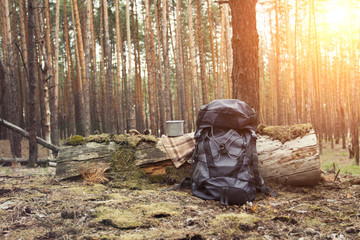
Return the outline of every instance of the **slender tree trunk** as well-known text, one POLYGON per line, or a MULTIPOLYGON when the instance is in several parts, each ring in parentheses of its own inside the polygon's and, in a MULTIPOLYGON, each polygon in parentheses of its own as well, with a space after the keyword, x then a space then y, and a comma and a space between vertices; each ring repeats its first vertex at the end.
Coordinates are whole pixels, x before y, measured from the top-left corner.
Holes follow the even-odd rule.
POLYGON ((66 116, 68 120, 68 133, 71 135, 75 134, 76 131, 75 126, 74 104, 73 85, 73 81, 74 81, 72 76, 73 71, 72 58, 70 46, 70 42, 68 32, 67 10, 66 6, 67 4, 67 0, 63 0, 64 14, 64 37, 66 52, 66 67, 67 65, 66 74, 66 81, 64 91, 64 95, 66 96, 68 107, 68 115, 66 116))
POLYGON ((79 65, 80 70, 79 72, 81 75, 80 82, 78 85, 78 87, 80 83, 82 85, 81 90, 82 88, 82 100, 81 100, 83 107, 83 131, 83 135, 87 136, 88 135, 90 134, 90 120, 89 97, 89 83, 87 71, 87 67, 85 57, 84 47, 83 42, 83 38, 81 29, 81 25, 78 7, 77 1, 76 0, 72 0, 73 4, 74 15, 76 23, 76 36, 79 60, 80 62, 80 67, 79 65))
POLYGON ((119 4, 118 0, 115 0, 115 14, 116 20, 115 18, 116 28, 116 47, 117 67, 117 88, 119 96, 118 100, 119 108, 119 120, 118 124, 120 132, 124 132, 123 123, 123 104, 122 97, 123 99, 122 88, 122 80, 121 76, 122 66, 121 54, 123 50, 123 41, 122 37, 120 13, 119 4))
POLYGON ((201 12, 201 4, 200 0, 196 0, 197 6, 197 38, 199 51, 200 67, 200 73, 202 88, 202 96, 203 102, 201 103, 205 104, 208 103, 208 94, 209 94, 208 90, 208 86, 206 76, 204 53, 204 52, 202 32, 201 12))
POLYGON ((28 33, 27 42, 28 46, 27 49, 28 53, 27 55, 28 61, 27 68, 28 72, 27 73, 29 86, 28 109, 29 109, 28 114, 29 114, 28 119, 29 125, 28 129, 29 133, 29 159, 28 166, 33 167, 36 165, 38 153, 37 140, 36 140, 38 124, 37 117, 37 110, 36 91, 36 87, 37 83, 35 73, 35 57, 34 30, 35 26, 34 17, 34 8, 33 1, 29 0, 28 3, 28 33))
POLYGON ((275 64, 276 68, 275 72, 276 76, 276 86, 277 92, 276 90, 277 102, 277 124, 279 125, 283 125, 284 123, 284 114, 283 99, 282 92, 283 94, 283 89, 282 82, 280 74, 280 66, 281 68, 280 61, 280 38, 279 17, 279 12, 278 1, 280 0, 275 0, 275 21, 276 21, 275 25, 276 31, 275 36, 276 34, 275 41, 276 48, 275 53, 275 59, 276 57, 275 64))
POLYGON ((92 92, 91 97, 92 95, 91 103, 93 115, 92 121, 94 121, 93 128, 93 130, 96 130, 101 132, 103 131, 101 114, 100 107, 99 89, 98 78, 97 66, 96 49, 96 37, 95 32, 94 15, 93 2, 92 0, 90 7, 91 7, 90 14, 90 20, 91 42, 91 57, 92 79, 92 92))
POLYGON ((60 134, 59 129, 59 35, 60 13, 60 0, 56 0, 56 5, 55 26, 55 40, 54 67, 53 88, 54 86, 53 93, 53 102, 54 100, 53 106, 52 113, 53 111, 52 118, 53 131, 52 140, 53 144, 58 145, 59 145, 60 134))
POLYGON ((220 64, 219 69, 219 90, 220 90, 219 94, 219 98, 224 98, 225 74, 224 76, 225 55, 226 48, 225 37, 225 6, 223 5, 221 5, 220 12, 220 20, 221 24, 220 29, 220 53, 219 60, 220 64))
POLYGON ((163 22, 162 28, 163 26, 162 35, 163 33, 162 42, 162 49, 164 66, 165 82, 165 113, 165 120, 172 120, 171 106, 172 106, 170 79, 169 62, 169 50, 168 43, 169 39, 168 34, 168 27, 167 29, 168 23, 167 15, 168 7, 168 2, 167 0, 163 0, 162 3, 162 24, 163 22))
MULTIPOLYGON (((106 79, 105 66, 106 54, 104 42, 104 18, 103 1, 105 0, 100 0, 100 37, 99 35, 100 41, 101 52, 100 73, 99 81, 100 83, 100 99, 99 97, 101 112, 101 117, 103 125, 102 124, 104 133, 105 132, 109 132, 108 116, 107 112, 108 106, 107 108, 108 103, 106 99, 106 82, 105 84, 106 79)), ((124 77, 124 82, 126 81, 124 77)))
POLYGON ((128 111, 127 118, 127 130, 136 128, 135 123, 135 117, 133 95, 133 89, 134 83, 132 75, 132 70, 131 49, 131 42, 130 21, 130 0, 126 0, 126 19, 127 35, 127 39, 128 59, 128 85, 126 90, 128 91, 127 108, 127 113, 128 111))
MULTIPOLYGON (((6 70, 5 75, 8 85, 8 91, 10 94, 9 103, 9 115, 8 120, 12 123, 19 126, 20 124, 20 118, 17 116, 20 111, 20 105, 18 95, 19 84, 18 79, 15 73, 15 55, 13 51, 13 45, 12 47, 13 39, 11 25, 10 9, 9 0, 4 0, 2 4, 3 4, 3 9, 2 13, 4 17, 4 25, 3 23, 5 34, 6 57, 5 66, 6 70)), ((12 132, 9 133, 12 154, 15 157, 21 157, 21 141, 22 137, 19 134, 12 132)))
POLYGON ((178 104, 179 108, 181 111, 181 119, 186 120, 187 114, 187 101, 185 91, 185 76, 184 69, 183 52, 182 37, 182 33, 181 28, 182 30, 181 4, 181 0, 177 0, 176 7, 176 21, 177 19, 176 27, 176 37, 177 39, 176 44, 177 52, 176 50, 177 62, 177 66, 176 64, 178 76, 177 78, 178 80, 178 104))
MULTIPOLYGON (((28 32, 27 26, 28 28, 27 22, 28 24, 26 13, 26 5, 24 0, 20 0, 22 1, 19 1, 19 14, 20 20, 19 18, 20 32, 21 46, 22 52, 21 50, 23 61, 24 66, 28 66, 28 62, 27 41, 27 30, 28 32)), ((28 104, 25 104, 28 102, 29 92, 29 87, 27 79, 27 68, 25 68, 25 69, 22 73, 23 87, 24 95, 23 93, 24 98, 25 106, 24 105, 25 116, 28 116, 29 111, 28 110, 28 104)), ((27 127, 28 123, 28 119, 25 119, 26 125, 27 127)))
MULTIPOLYGON (((192 8, 192 0, 188 0, 188 14, 189 34, 189 49, 190 55, 192 83, 193 87, 193 91, 195 108, 195 112, 196 114, 199 112, 200 108, 199 89, 197 75, 198 70, 197 69, 195 51, 195 44, 193 32, 193 21, 192 17, 193 13, 192 8)), ((218 96, 218 89, 216 89, 215 92, 215 96, 218 96)), ((216 79, 215 82, 217 81, 216 79)))
POLYGON ((109 119, 108 123, 109 125, 109 132, 114 133, 116 132, 115 123, 114 111, 113 102, 114 99, 113 94, 113 87, 112 66, 113 68, 112 61, 112 55, 111 50, 109 33, 108 20, 108 13, 107 0, 103 0, 104 22, 104 45, 106 54, 106 58, 107 68, 106 67, 107 75, 106 73, 107 81, 107 108, 108 106, 107 112, 107 116, 109 119))
POLYGON ((160 23, 159 12, 160 6, 160 2, 159 0, 156 2, 155 11, 155 15, 157 34, 157 43, 158 47, 156 52, 155 53, 155 58, 157 61, 157 70, 158 68, 157 75, 157 85, 158 99, 159 109, 160 133, 160 137, 164 132, 165 134, 165 110, 163 106, 165 106, 164 93, 163 74, 160 54, 160 50, 162 34, 160 23))
POLYGON ((90 61, 90 51, 91 33, 90 29, 91 25, 92 3, 92 0, 87 0, 86 3, 85 34, 83 39, 84 49, 84 56, 82 55, 85 67, 84 72, 85 70, 84 82, 85 80, 84 86, 83 84, 84 90, 84 111, 85 123, 84 121, 85 129, 85 134, 86 136, 91 134, 91 121, 94 119, 91 119, 91 115, 90 106, 91 105, 90 98, 91 94, 90 83, 91 74, 90 61))
POLYGON ((216 75, 217 72, 215 59, 214 44, 214 39, 213 34, 214 36, 213 29, 212 15, 211 11, 210 4, 209 0, 206 0, 207 2, 208 21, 209 23, 210 44, 212 61, 212 80, 214 84, 214 98, 217 99, 219 95, 218 94, 219 89, 218 88, 218 81, 216 75))
POLYGON ((146 55, 146 59, 148 70, 148 76, 149 96, 150 118, 150 123, 151 133, 155 135, 157 135, 156 121, 155 117, 156 115, 155 111, 154 92, 154 82, 156 79, 156 70, 155 68, 153 59, 151 59, 152 55, 152 53, 154 50, 154 43, 152 42, 151 33, 152 29, 151 24, 151 16, 150 9, 149 0, 145 0, 145 39, 146 55))
MULTIPOLYGON (((138 121, 136 125, 139 130, 143 131, 145 128, 146 117, 144 115, 144 107, 145 103, 144 101, 144 97, 146 90, 146 84, 142 82, 141 67, 140 45, 139 36, 139 29, 138 14, 136 2, 135 3, 135 12, 137 13, 132 15, 137 17, 134 21, 135 30, 133 31, 135 35, 135 44, 134 48, 136 48, 136 70, 138 82, 138 84, 136 87, 138 90, 139 97, 138 102, 138 110, 137 117, 138 121)), ((144 80, 145 82, 145 77, 144 80)))

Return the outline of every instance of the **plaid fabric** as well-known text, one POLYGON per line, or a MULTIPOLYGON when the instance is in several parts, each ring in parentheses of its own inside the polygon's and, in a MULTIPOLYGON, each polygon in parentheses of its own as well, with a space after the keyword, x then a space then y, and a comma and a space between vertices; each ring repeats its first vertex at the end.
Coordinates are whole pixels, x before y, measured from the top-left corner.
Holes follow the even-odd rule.
POLYGON ((195 145, 194 133, 188 133, 178 137, 168 137, 164 135, 162 136, 161 140, 163 144, 163 145, 176 168, 178 168, 191 158, 193 151, 194 151, 195 145))

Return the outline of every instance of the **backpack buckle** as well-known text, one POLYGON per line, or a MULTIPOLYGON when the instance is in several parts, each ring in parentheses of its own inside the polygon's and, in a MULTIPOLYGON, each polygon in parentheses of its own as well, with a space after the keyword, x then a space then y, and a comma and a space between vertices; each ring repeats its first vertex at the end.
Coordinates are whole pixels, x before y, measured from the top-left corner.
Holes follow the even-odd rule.
POLYGON ((222 154, 227 154, 228 152, 227 148, 226 147, 225 143, 221 143, 219 146, 219 148, 218 152, 222 154))

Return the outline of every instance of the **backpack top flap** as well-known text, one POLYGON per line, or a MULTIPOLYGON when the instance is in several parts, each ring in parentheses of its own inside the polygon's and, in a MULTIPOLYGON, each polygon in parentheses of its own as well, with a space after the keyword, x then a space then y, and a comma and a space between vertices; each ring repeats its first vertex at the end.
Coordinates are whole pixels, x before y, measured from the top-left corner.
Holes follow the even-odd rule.
POLYGON ((244 102, 237 99, 221 99, 212 101, 208 104, 202 106, 198 114, 196 125, 198 129, 214 126, 215 127, 229 129, 229 128, 236 129, 245 129, 256 130, 257 123, 256 114, 254 110, 250 106, 244 102))

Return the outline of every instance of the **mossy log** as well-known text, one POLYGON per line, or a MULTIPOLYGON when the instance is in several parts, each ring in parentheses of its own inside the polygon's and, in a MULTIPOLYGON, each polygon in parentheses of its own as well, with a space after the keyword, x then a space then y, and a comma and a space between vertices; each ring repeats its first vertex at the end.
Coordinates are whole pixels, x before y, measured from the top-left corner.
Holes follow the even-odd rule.
MULTIPOLYGON (((309 186, 316 185, 320 179, 320 165, 317 140, 314 131, 310 131, 304 135, 283 143, 268 136, 259 135, 257 142, 257 149, 259 157, 259 170, 265 181, 273 180, 283 182, 290 185, 301 186, 309 186)), ((80 176, 82 169, 94 167, 110 167, 111 160, 119 145, 114 142, 102 143, 89 142, 82 145, 61 147, 57 160, 57 167, 56 174, 58 179, 65 179, 73 177, 80 176)), ((135 149, 134 165, 141 167, 148 175, 153 176, 166 174, 167 167, 172 165, 172 161, 170 160, 162 144, 160 140, 157 143, 153 142, 140 142, 135 149)))

